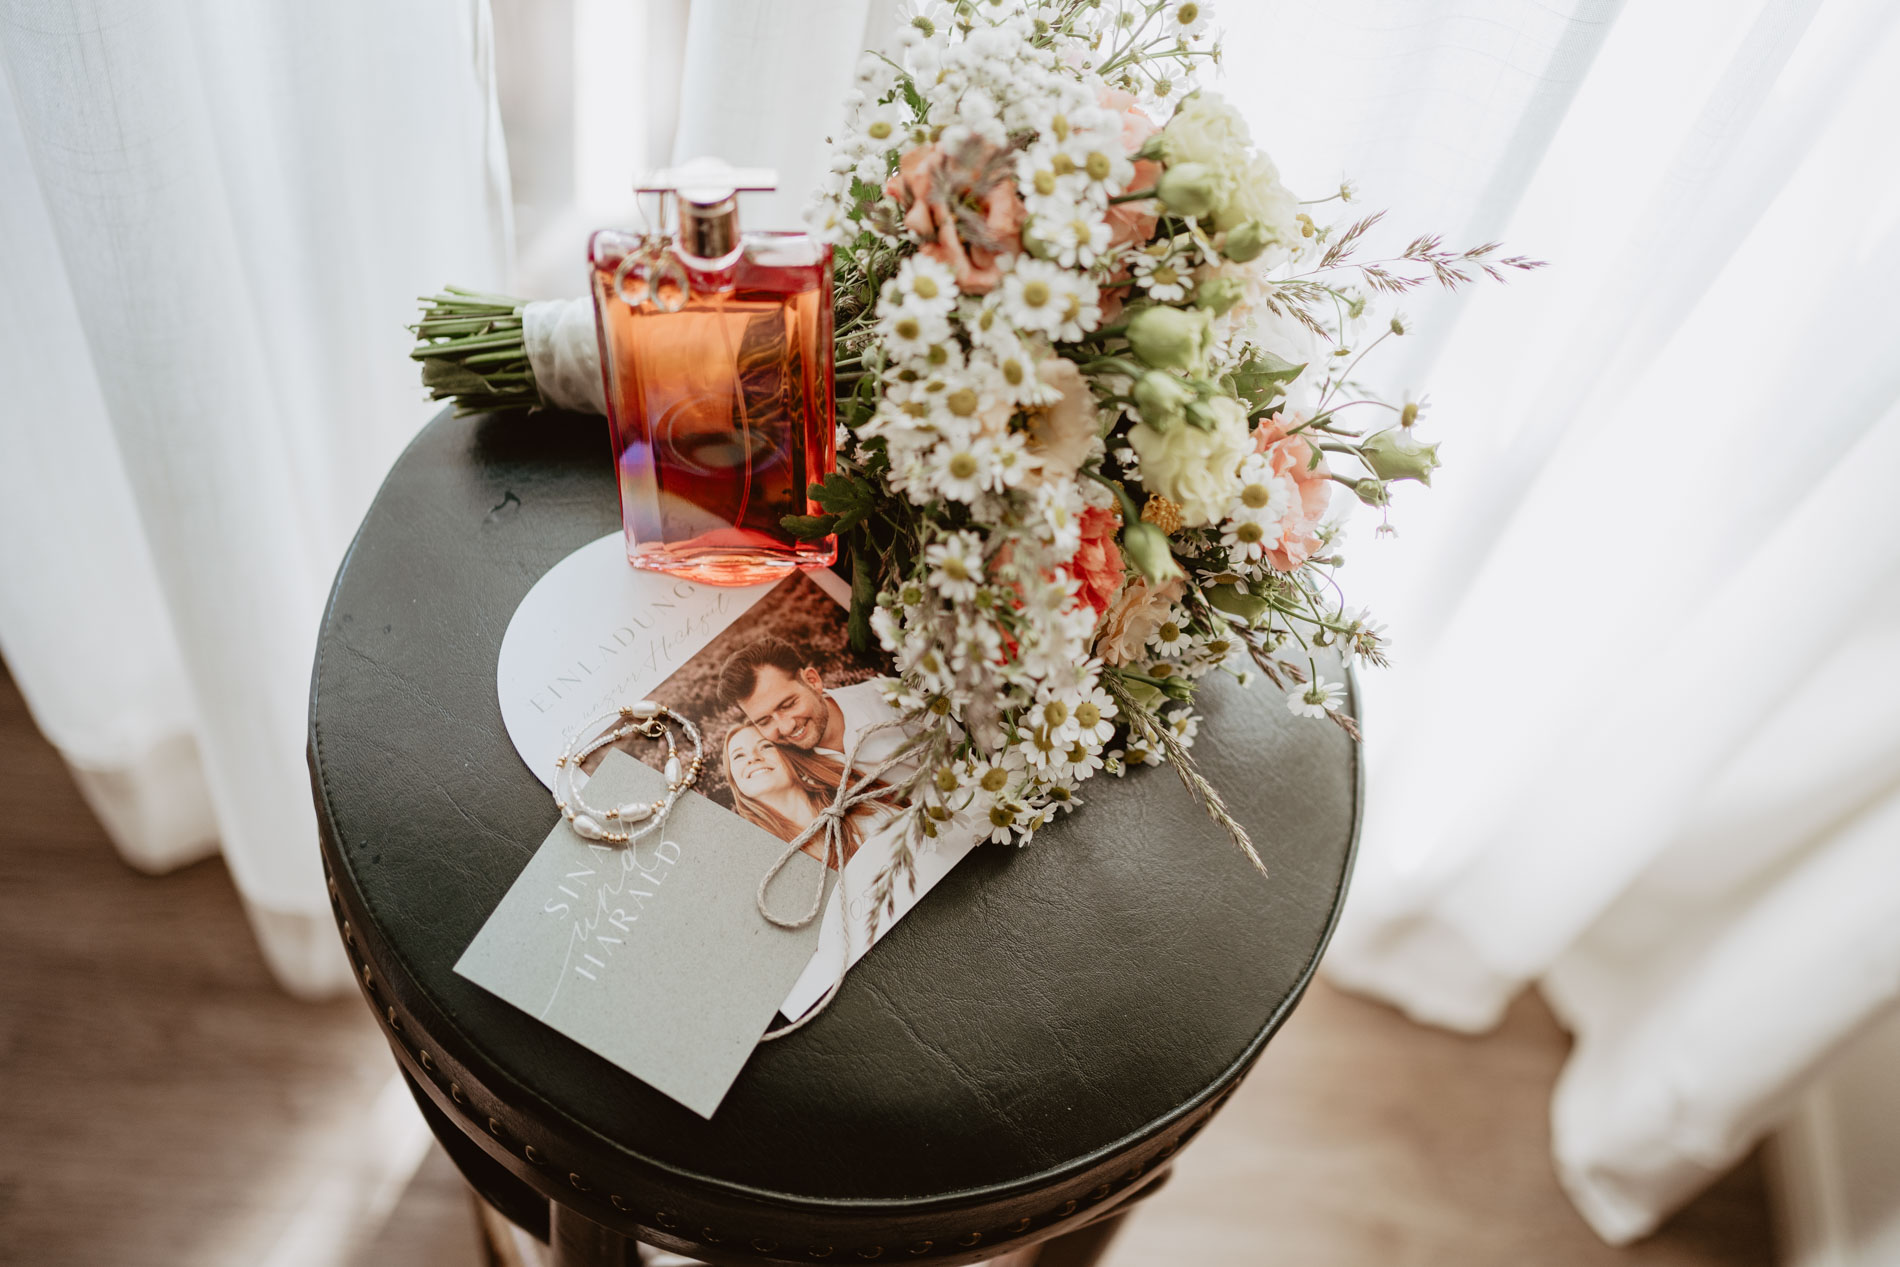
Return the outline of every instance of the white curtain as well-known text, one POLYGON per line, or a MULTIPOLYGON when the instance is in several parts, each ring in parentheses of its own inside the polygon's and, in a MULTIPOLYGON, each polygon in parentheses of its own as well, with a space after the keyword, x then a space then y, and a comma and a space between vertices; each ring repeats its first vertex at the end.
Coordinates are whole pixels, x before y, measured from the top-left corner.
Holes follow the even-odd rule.
POLYGON ((1345 172, 1408 233, 1440 229, 1457 244, 1495 238, 1554 263, 1547 272, 1462 300, 1407 304, 1431 329, 1403 348, 1391 385, 1429 390, 1429 429, 1446 443, 1436 486, 1400 500, 1395 541, 1358 529, 1346 582, 1390 623, 1398 668, 1366 675, 1371 797, 1355 891, 1327 966, 1333 979, 1439 1025, 1482 1031, 1524 986, 1537 982, 1577 1039, 1551 1109, 1556 1166, 1579 1209, 1612 1242, 1641 1236, 1772 1127, 1807 1072, 1900 994, 1900 503, 1890 491, 1900 459, 1900 184, 1891 129, 1900 115, 1900 11, 1885 0, 1698 0, 1622 6, 1609 0, 1353 0, 1320 4, 1225 5, 1229 83, 1298 189, 1323 192, 1345 172))
POLYGON ((0 648, 34 715, 131 864, 160 871, 221 847, 273 968, 288 988, 311 995, 339 987, 345 975, 322 886, 303 745, 308 678, 323 597, 355 526, 395 454, 431 412, 405 356, 415 297, 450 279, 504 285, 510 244, 507 172, 494 103, 485 0, 249 4, 214 0, 0 0, 0 427, 8 489, 0 504, 0 648))
MULTIPOLYGON (((1769 1127, 1807 1070, 1900 994, 1900 509, 1887 487, 1900 463, 1900 190, 1890 130, 1900 114, 1900 16, 1886 0, 1228 0, 1225 82, 1296 189, 1317 197, 1351 175, 1365 205, 1394 208, 1392 241, 1425 228, 1462 243, 1498 237, 1554 266, 1503 289, 1406 303, 1421 327, 1387 362, 1393 387, 1424 389, 1449 465, 1395 508, 1396 541, 1357 528, 1347 580, 1391 625, 1399 667, 1366 676, 1372 792, 1355 895, 1327 966, 1336 979, 1432 1023, 1481 1030, 1527 985, 1539 984, 1578 1039, 1552 1108, 1556 1165, 1580 1209, 1609 1240, 1640 1236, 1769 1127)), ((0 644, 34 711, 131 857, 161 867, 219 837, 281 973, 306 989, 322 985, 327 947, 300 749, 309 654, 324 586, 376 481, 425 412, 402 352, 411 296, 448 279, 503 283, 507 213, 482 4, 0 3, 1 349, 10 494, 0 501, 0 644)), ((892 20, 888 0, 797 6, 738 0, 667 1, 646 24, 648 51, 683 49, 673 149, 780 167, 789 194, 751 222, 785 221, 834 121, 856 41, 892 20)), ((615 73, 612 52, 580 38, 608 0, 575 7, 577 85, 615 73)))

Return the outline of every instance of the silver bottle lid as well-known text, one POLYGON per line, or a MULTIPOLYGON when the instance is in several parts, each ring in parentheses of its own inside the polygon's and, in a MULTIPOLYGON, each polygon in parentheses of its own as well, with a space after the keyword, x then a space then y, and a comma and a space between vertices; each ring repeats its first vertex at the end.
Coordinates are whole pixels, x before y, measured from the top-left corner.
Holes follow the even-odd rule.
POLYGON ((638 193, 673 194, 677 213, 679 249, 683 255, 704 260, 719 260, 729 255, 740 245, 737 205, 738 193, 774 191, 779 179, 775 169, 735 168, 717 158, 700 157, 679 166, 655 172, 635 186, 638 193))

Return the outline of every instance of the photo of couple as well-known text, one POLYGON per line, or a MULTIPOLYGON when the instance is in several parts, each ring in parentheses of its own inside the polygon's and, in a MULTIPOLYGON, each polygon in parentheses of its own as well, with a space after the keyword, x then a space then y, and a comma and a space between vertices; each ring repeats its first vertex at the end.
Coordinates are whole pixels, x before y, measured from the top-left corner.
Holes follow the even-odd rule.
MULTIPOLYGON (((848 650, 844 607, 803 573, 781 583, 650 693, 654 699, 695 720, 706 737, 708 760, 694 790, 782 840, 794 841, 836 796, 855 742, 854 782, 892 756, 905 741, 901 728, 867 731, 897 716, 882 698, 883 664, 848 650)), ((858 805, 843 827, 845 862, 867 842, 895 824, 906 804, 888 787, 910 771, 899 764, 873 786, 883 792, 858 805)), ((665 754, 652 743, 631 740, 624 749, 636 758, 657 766, 665 754)), ((822 834, 802 846, 814 858, 825 860, 826 844, 822 834)))

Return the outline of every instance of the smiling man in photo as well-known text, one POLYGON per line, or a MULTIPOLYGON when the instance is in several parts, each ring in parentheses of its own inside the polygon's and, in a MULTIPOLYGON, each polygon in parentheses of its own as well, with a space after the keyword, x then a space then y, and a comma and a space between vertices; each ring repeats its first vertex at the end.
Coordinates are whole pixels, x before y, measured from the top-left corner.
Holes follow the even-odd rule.
MULTIPOLYGON (((720 676, 720 696, 727 705, 736 707, 771 742, 844 760, 854 740, 876 725, 896 716, 882 696, 880 678, 827 689, 818 671, 797 648, 782 639, 766 635, 737 649, 725 663, 720 676)), ((870 769, 891 756, 905 740, 903 731, 895 727, 870 734, 859 743, 855 765, 861 770, 870 769)))

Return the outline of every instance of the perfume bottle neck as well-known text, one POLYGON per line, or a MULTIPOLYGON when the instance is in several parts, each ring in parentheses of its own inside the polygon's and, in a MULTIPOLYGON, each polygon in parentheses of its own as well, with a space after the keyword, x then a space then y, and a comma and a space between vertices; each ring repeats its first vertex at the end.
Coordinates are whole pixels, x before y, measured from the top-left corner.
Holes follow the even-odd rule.
POLYGON ((715 202, 701 203, 682 193, 677 199, 678 221, 678 251, 692 261, 708 265, 723 262, 741 246, 737 213, 737 196, 735 192, 715 202))

